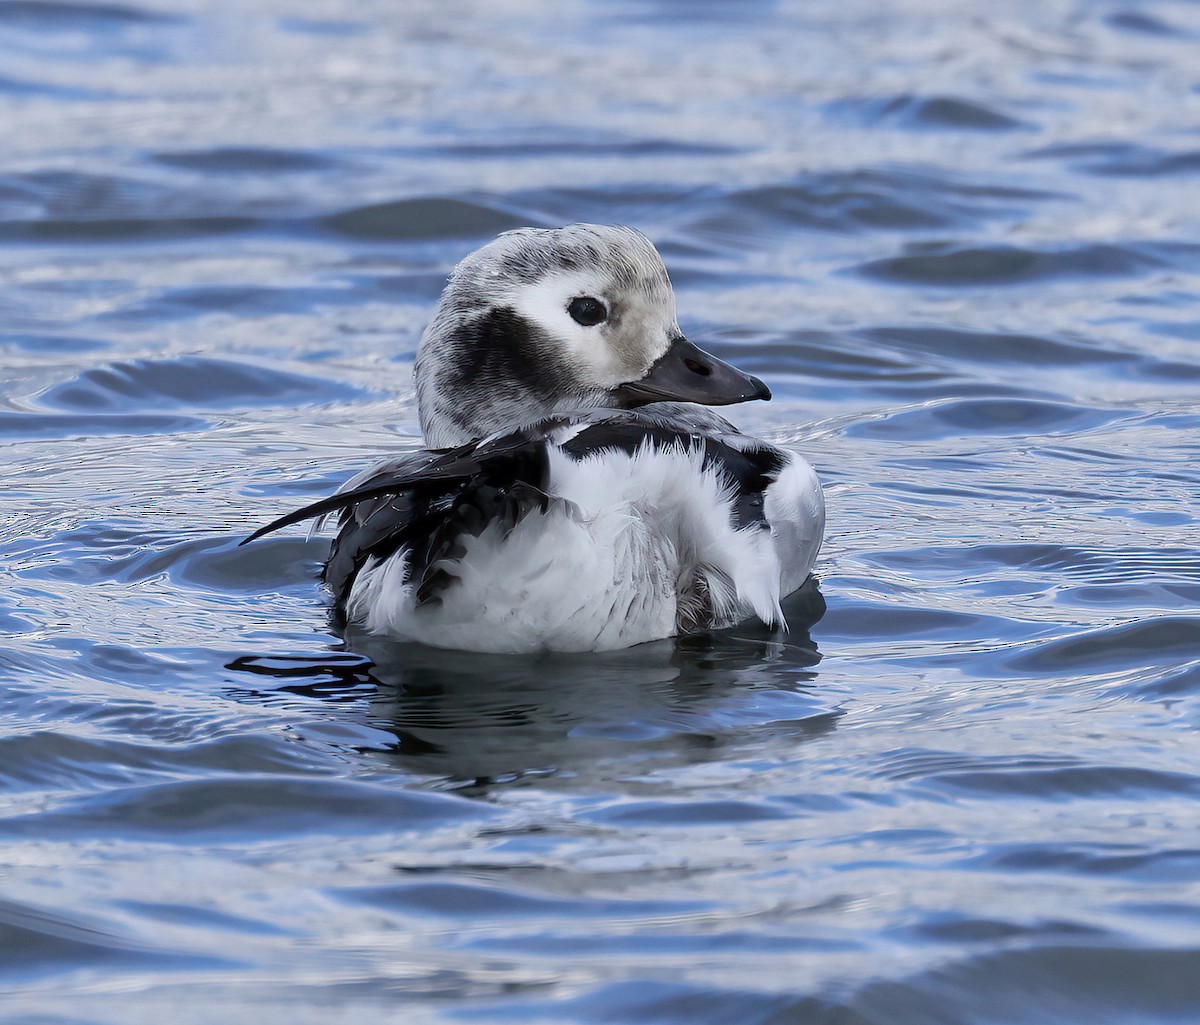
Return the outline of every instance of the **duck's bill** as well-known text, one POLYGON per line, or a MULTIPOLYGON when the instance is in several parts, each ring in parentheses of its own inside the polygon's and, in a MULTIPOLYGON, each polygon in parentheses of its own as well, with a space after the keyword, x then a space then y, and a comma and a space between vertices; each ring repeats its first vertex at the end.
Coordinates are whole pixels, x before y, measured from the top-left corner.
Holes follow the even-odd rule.
POLYGON ((627 407, 631 408, 648 403, 664 401, 683 401, 711 405, 733 404, 756 399, 770 400, 770 390, 760 379, 745 373, 699 348, 680 336, 652 366, 648 374, 640 380, 621 385, 617 390, 627 407))

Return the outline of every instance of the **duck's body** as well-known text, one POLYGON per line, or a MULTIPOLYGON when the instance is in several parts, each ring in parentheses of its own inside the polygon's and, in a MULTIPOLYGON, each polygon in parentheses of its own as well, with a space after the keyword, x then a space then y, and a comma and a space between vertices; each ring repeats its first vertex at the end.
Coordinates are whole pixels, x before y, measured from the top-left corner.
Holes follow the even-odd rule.
POLYGON ((783 623, 778 601, 807 579, 820 544, 824 520, 822 492, 811 467, 795 453, 745 436, 708 408, 660 399, 691 398, 717 405, 770 395, 765 386, 685 342, 674 323, 673 296, 658 254, 642 236, 624 229, 577 225, 562 230, 510 232, 460 264, 421 343, 416 370, 422 425, 433 448, 401 456, 355 478, 338 494, 263 529, 338 510, 342 524, 324 574, 346 619, 366 630, 441 647, 494 652, 611 650, 702 628, 721 628, 755 615, 770 625, 783 623))

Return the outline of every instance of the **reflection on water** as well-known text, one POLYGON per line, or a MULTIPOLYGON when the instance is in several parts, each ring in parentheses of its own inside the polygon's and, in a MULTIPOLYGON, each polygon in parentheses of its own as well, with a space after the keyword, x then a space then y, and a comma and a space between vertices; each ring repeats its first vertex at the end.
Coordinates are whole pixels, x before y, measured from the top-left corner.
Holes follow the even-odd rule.
POLYGON ((668 766, 675 761, 707 760, 749 724, 789 730, 795 738, 819 734, 835 727, 838 713, 822 695, 813 670, 821 656, 808 631, 826 610, 816 579, 784 602, 789 632, 772 632, 760 624, 645 644, 622 651, 576 655, 550 653, 534 656, 498 655, 445 651, 351 631, 346 638, 347 657, 315 660, 241 657, 229 668, 288 680, 281 689, 329 698, 331 686, 341 698, 373 685, 368 714, 371 724, 394 735, 396 743, 385 748, 396 765, 416 775, 439 778, 444 786, 483 788, 494 782, 508 784, 525 775, 586 777, 601 764, 634 754, 668 766))

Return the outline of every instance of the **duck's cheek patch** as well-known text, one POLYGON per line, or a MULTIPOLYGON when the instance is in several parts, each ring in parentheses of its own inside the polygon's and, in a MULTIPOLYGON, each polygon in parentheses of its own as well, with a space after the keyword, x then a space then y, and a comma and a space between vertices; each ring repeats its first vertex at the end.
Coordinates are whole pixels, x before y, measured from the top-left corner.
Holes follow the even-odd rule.
POLYGON ((546 357, 554 343, 545 330, 510 306, 490 310, 463 326, 454 351, 452 385, 461 402, 469 408, 472 394, 486 389, 488 399, 502 399, 530 393, 544 400, 576 391, 577 387, 567 367, 560 362, 546 357))

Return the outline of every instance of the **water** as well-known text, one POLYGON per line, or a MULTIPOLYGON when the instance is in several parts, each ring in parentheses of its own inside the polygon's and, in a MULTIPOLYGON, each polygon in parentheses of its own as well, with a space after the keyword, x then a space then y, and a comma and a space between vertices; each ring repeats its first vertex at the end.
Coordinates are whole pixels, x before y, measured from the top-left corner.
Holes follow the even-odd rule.
POLYGON ((371 3, 367 0, 118 3, 0 2, 0 627, 5 716, 0 742, 0 1018, 23 1023, 342 1021, 896 1025, 1195 1022, 1200 1014, 1200 412, 1200 7, 1188 2, 818 3, 660 0, 371 3), (389 452, 419 444, 409 373, 416 340, 451 265, 510 225, 629 222, 662 247, 688 335, 770 382, 777 399, 734 410, 743 427, 801 447, 826 482, 830 524, 816 590, 789 601, 790 636, 747 628, 599 656, 522 659, 437 653, 333 633, 315 576, 327 542, 294 532, 238 550, 242 536, 389 452))

